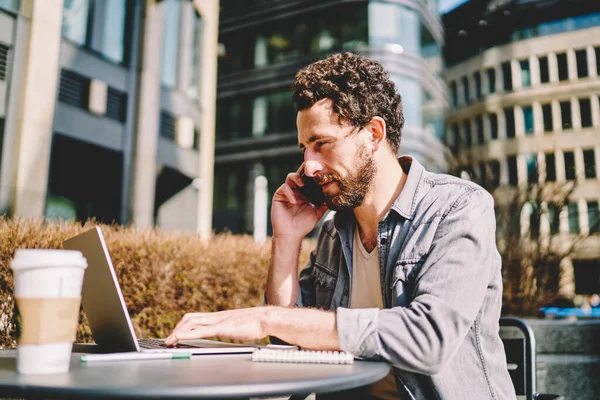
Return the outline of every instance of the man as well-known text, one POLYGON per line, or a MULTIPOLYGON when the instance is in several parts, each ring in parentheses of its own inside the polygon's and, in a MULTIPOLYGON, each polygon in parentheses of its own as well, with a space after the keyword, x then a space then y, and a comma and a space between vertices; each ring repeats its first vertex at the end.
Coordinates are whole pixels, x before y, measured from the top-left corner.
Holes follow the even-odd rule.
POLYGON ((313 206, 298 190, 304 184, 300 173, 291 173, 272 199, 273 249, 267 288, 267 301, 270 306, 216 313, 192 313, 185 316, 167 340, 170 345, 180 340, 216 336, 244 339, 258 339, 270 335, 305 348, 327 350, 345 350, 363 358, 384 360, 393 366, 393 374, 369 388, 372 398, 432 399, 516 399, 507 369, 503 346, 498 333, 502 294, 501 261, 495 245, 495 221, 492 197, 478 185, 449 176, 429 173, 412 157, 396 158, 404 122, 401 99, 387 73, 379 63, 351 53, 337 54, 313 63, 297 74, 293 89, 293 99, 298 110, 297 121, 299 145, 304 154, 303 172, 321 186, 326 198, 326 204, 313 206), (309 262, 298 280, 298 257, 302 240, 316 225, 327 209, 336 210, 325 219, 309 262))

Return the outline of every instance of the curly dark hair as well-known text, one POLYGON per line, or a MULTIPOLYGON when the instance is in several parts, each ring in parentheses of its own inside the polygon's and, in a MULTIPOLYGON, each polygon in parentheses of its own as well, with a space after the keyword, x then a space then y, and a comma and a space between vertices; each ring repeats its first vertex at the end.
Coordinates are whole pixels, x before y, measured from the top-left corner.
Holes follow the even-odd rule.
POLYGON ((334 112, 338 114, 340 123, 344 122, 349 123, 353 126, 363 128, 374 116, 379 116, 386 122, 388 142, 393 152, 397 153, 401 140, 402 130, 404 123, 403 109, 400 96, 393 81, 389 78, 389 74, 380 63, 353 53, 346 52, 332 55, 324 59, 314 62, 298 72, 292 86, 293 92, 292 99, 298 111, 309 108, 318 101, 327 98, 332 100, 334 105, 334 112))

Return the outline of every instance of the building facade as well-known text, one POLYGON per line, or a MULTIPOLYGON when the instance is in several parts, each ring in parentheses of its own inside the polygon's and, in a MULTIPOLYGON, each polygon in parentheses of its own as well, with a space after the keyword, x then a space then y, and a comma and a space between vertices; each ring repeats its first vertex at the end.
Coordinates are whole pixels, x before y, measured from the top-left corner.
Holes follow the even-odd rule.
POLYGON ((303 159, 297 143, 296 112, 291 99, 291 86, 296 72, 313 61, 336 52, 351 51, 379 60, 390 73, 402 96, 406 123, 399 153, 414 155, 430 170, 446 171, 446 156, 443 144, 445 110, 448 105, 448 92, 442 77, 442 59, 443 31, 436 0, 351 1, 341 0, 290 0, 254 1, 222 0, 219 29, 219 62, 215 162, 215 228, 249 233, 254 229, 252 216, 254 179, 258 176, 266 176, 270 196, 283 183, 287 174, 298 169, 303 159))
POLYGON ((218 20, 218 1, 142 0, 0 0, 0 213, 26 217, 95 218, 102 221, 211 232, 214 125, 218 20))
POLYGON ((542 188, 546 191, 568 186, 572 192, 566 205, 560 208, 550 199, 541 198, 538 205, 526 204, 518 215, 514 215, 515 223, 522 235, 557 237, 559 246, 566 246, 577 238, 578 243, 568 262, 562 266, 562 275, 572 282, 563 285, 565 296, 571 297, 576 293, 588 294, 600 292, 600 245, 599 224, 600 178, 600 39, 600 2, 586 0, 554 1, 470 1, 443 16, 446 33, 445 59, 447 66, 445 76, 450 92, 451 109, 447 122, 447 145, 452 149, 454 169, 487 186, 495 187, 496 203, 503 204, 510 192, 528 187, 542 188), (541 206, 540 226, 531 225, 534 206, 541 206))

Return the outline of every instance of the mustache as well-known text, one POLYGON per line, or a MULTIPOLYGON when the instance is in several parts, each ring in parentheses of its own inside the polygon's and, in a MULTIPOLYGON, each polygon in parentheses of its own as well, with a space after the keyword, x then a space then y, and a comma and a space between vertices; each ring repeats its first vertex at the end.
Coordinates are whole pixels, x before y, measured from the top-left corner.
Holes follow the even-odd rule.
POLYGON ((334 173, 322 173, 324 174, 315 175, 313 178, 315 182, 321 185, 323 185, 329 183, 333 181, 338 181, 340 180, 338 175, 334 173))

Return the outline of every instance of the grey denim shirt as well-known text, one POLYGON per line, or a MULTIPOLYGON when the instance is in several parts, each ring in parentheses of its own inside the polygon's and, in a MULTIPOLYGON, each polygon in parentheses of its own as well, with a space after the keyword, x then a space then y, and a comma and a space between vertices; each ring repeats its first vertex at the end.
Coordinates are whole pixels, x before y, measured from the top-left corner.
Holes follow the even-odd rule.
POLYGON ((329 213, 319 233, 317 245, 300 277, 300 294, 297 305, 336 311, 337 326, 341 349, 367 359, 384 360, 393 366, 400 399, 499 399, 517 399, 508 371, 503 345, 499 336, 499 322, 502 298, 501 259, 496 247, 493 199, 490 194, 476 184, 447 175, 430 173, 412 157, 403 157, 398 160, 408 176, 404 188, 385 217, 378 223, 378 243, 383 309, 349 309, 352 283, 352 237, 356 221, 352 212, 329 213))

